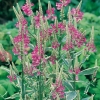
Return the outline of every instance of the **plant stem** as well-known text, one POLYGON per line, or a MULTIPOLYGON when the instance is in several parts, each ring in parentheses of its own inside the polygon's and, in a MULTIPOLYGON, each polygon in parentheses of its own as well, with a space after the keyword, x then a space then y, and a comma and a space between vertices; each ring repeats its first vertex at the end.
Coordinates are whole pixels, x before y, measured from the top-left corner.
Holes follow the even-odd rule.
POLYGON ((43 100, 42 97, 43 99, 42 90, 42 78, 41 74, 42 70, 41 67, 41 63, 39 69, 40 69, 39 82, 39 100, 43 100))
POLYGON ((24 75, 23 68, 23 64, 22 66, 22 99, 24 100, 25 99, 24 86, 24 75))
POLYGON ((60 43, 59 50, 59 59, 61 56, 61 45, 60 43))
POLYGON ((25 58, 24 51, 24 37, 22 32, 22 36, 21 49, 21 56, 22 68, 22 79, 21 90, 22 96, 22 100, 25 100, 25 96, 24 83, 24 70, 23 70, 25 62, 24 59, 25 58))
MULTIPOLYGON (((75 79, 75 74, 73 74, 73 78, 74 84, 73 82, 74 92, 76 88, 75 84, 76 82, 75 83, 76 77, 75 79)), ((71 56, 73 60, 72 61, 72 66, 74 72, 74 53, 72 53, 71 56)))

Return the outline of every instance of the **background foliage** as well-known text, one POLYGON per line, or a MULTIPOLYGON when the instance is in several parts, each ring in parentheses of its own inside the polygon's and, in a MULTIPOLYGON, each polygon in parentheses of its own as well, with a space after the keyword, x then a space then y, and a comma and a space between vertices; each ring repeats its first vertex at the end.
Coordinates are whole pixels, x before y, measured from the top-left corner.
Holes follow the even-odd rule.
MULTIPOLYGON (((25 2, 25 0, 0 0, 0 23, 4 22, 8 20, 13 20, 11 19, 15 18, 15 16, 13 11, 12 6, 16 6, 16 2, 17 4, 18 2, 21 7, 25 2)), ((94 14, 98 16, 100 15, 100 5, 99 7, 100 3, 100 0, 83 0, 82 7, 81 8, 83 12, 89 12, 94 14)), ((56 2, 60 0, 41 0, 42 1, 43 11, 46 11, 47 7, 47 5, 48 1, 51 1, 52 6, 55 6, 56 2)), ((81 0, 71 0, 71 4, 70 4, 72 8, 73 5, 73 7, 77 6, 80 1, 81 0)), ((33 7, 33 11, 36 11, 38 8, 38 0, 30 0, 36 5, 33 7)))

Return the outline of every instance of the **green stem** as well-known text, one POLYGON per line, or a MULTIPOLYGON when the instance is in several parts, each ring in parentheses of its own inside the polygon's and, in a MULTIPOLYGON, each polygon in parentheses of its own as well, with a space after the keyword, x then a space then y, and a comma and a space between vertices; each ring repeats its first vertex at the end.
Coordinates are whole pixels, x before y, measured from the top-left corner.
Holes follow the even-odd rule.
POLYGON ((22 86, 21 90, 22 96, 22 100, 25 100, 25 96, 24 83, 24 70, 23 70, 25 62, 24 59, 25 58, 24 51, 24 39, 23 34, 22 32, 22 36, 21 49, 21 56, 22 68, 22 81, 21 88, 22 86))
MULTIPOLYGON (((43 100, 43 99, 42 90, 43 92, 42 87, 43 89, 42 82, 42 77, 40 73, 39 78, 39 100, 43 100)), ((42 72, 41 65, 40 63, 40 68, 39 66, 40 72, 42 72)))
MULTIPOLYGON (((75 74, 73 74, 73 78, 74 84, 73 82, 74 92, 76 88, 76 85, 75 87, 76 81, 75 82, 76 78, 75 74)), ((74 53, 72 53, 71 56, 73 60, 72 61, 72 66, 74 72, 74 55, 73 57, 74 53)))
POLYGON ((24 100, 25 99, 24 86, 24 76, 23 65, 22 66, 22 99, 24 100))
POLYGON ((61 56, 61 45, 60 43, 59 50, 59 59, 61 56))

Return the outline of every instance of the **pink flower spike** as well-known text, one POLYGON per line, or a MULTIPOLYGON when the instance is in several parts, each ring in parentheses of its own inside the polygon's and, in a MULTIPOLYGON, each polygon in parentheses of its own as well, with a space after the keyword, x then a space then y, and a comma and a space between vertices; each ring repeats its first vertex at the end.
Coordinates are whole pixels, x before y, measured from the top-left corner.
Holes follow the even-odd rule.
POLYGON ((82 21, 83 16, 83 12, 80 11, 80 9, 75 8, 77 9, 73 8, 71 11, 72 16, 77 19, 76 20, 78 23, 81 19, 82 21))
POLYGON ((63 4, 61 3, 56 3, 57 10, 61 10, 63 6, 63 4))
POLYGON ((27 25, 27 20, 23 17, 21 17, 20 20, 20 22, 18 22, 15 24, 16 28, 19 28, 19 24, 20 24, 22 25, 22 29, 25 29, 27 25))
POLYGON ((53 32, 53 31, 50 27, 47 31, 48 35, 51 36, 53 32))
POLYGON ((61 31, 65 31, 66 30, 66 26, 61 22, 59 24, 58 22, 58 27, 61 31))
POLYGON ((40 70, 39 72, 38 70, 37 75, 40 76, 41 74, 40 70))
MULTIPOLYGON (((40 13, 38 13, 35 17, 34 15, 35 27, 38 28, 40 27, 40 13)), ((43 15, 42 17, 43 21, 45 21, 45 17, 43 15)))
POLYGON ((56 62, 56 56, 52 56, 54 55, 50 56, 49 60, 53 63, 51 64, 56 64, 55 60, 56 62))
POLYGON ((51 24, 52 29, 54 33, 57 33, 58 31, 57 26, 55 24, 51 24))
POLYGON ((39 66, 42 57, 43 58, 43 54, 44 54, 44 52, 42 47, 42 45, 40 46, 40 48, 38 48, 38 46, 35 47, 32 53, 32 64, 35 67, 39 66), (39 49, 41 49, 39 50, 39 49), (40 52, 40 53, 39 53, 40 52))
POLYGON ((12 81, 16 80, 16 75, 13 74, 13 75, 6 76, 10 79, 10 82, 14 82, 12 81))
POLYGON ((86 44, 88 50, 94 52, 96 51, 96 48, 93 42, 90 42, 86 44))
POLYGON ((64 7, 67 6, 70 2, 70 0, 60 0, 60 3, 56 3, 57 10, 61 10, 63 6, 64 7))
POLYGON ((75 74, 77 76, 75 77, 77 81, 78 79, 78 75, 81 71, 79 67, 75 67, 74 70, 70 70, 68 71, 72 74, 75 74))
POLYGON ((52 43, 52 48, 56 49, 61 45, 56 41, 52 43))
POLYGON ((46 10, 47 16, 48 19, 53 18, 55 12, 55 8, 51 8, 51 9, 46 10))
POLYGON ((75 67, 77 68, 74 68, 75 74, 78 75, 81 71, 79 67, 75 67))
POLYGON ((63 47, 62 49, 68 51, 74 47, 72 42, 68 43, 66 43, 63 47))
POLYGON ((75 40, 75 44, 79 47, 80 47, 86 42, 86 38, 84 37, 82 33, 81 33, 72 25, 69 26, 69 31, 71 35, 73 40, 75 40))
POLYGON ((57 97, 57 93, 61 99, 64 98, 64 93, 65 95, 64 90, 65 89, 62 83, 62 81, 58 80, 55 81, 57 82, 53 84, 53 85, 55 89, 53 93, 52 94, 53 99, 56 99, 57 97))
POLYGON ((22 9, 26 15, 31 16, 32 14, 31 6, 34 6, 34 4, 32 4, 30 5, 26 3, 26 4, 22 6, 22 9))

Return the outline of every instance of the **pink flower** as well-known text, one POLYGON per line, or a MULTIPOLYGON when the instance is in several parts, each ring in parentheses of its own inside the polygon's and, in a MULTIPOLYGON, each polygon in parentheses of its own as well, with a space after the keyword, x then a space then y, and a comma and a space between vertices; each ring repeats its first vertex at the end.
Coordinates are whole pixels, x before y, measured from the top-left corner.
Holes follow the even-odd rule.
POLYGON ((96 50, 95 46, 93 42, 94 41, 87 43, 86 46, 89 51, 95 52, 96 50))
POLYGON ((59 24, 58 22, 58 27, 61 31, 65 31, 66 30, 66 26, 61 22, 59 24))
POLYGON ((31 16, 32 14, 31 6, 35 5, 34 4, 30 4, 26 3, 26 4, 22 6, 22 9, 26 15, 31 16))
POLYGON ((34 15, 35 27, 38 28, 40 27, 40 17, 42 17, 42 20, 45 21, 45 17, 44 16, 40 16, 40 13, 38 13, 35 17, 34 15))
POLYGON ((24 17, 20 17, 20 22, 18 22, 14 25, 18 28, 20 27, 19 24, 20 23, 22 27, 22 29, 25 29, 27 25, 27 21, 24 17))
POLYGON ((42 47, 41 45, 39 49, 38 46, 36 46, 33 51, 32 54, 32 64, 34 67, 39 66, 41 59, 43 56, 44 52, 42 47))
POLYGON ((78 80, 78 75, 81 71, 79 67, 75 67, 74 70, 69 70, 69 72, 75 74, 76 76, 76 80, 78 80))
POLYGON ((47 31, 48 35, 51 36, 53 32, 52 28, 48 28, 47 31))
POLYGON ((30 42, 30 40, 27 34, 23 34, 23 38, 21 32, 20 34, 15 37, 14 36, 13 43, 14 41, 14 46, 13 51, 16 56, 17 54, 19 58, 21 58, 20 55, 21 49, 20 45, 22 44, 20 43, 24 41, 24 45, 23 43, 24 48, 24 52, 26 55, 28 51, 27 47, 28 48, 30 47, 28 46, 30 42))
POLYGON ((48 36, 47 31, 48 30, 42 30, 44 31, 40 31, 40 36, 41 38, 40 39, 41 41, 45 39, 47 39, 48 36))
POLYGON ((10 80, 10 82, 14 82, 12 81, 16 80, 16 75, 15 74, 7 76, 10 80))
POLYGON ((23 34, 23 38, 22 39, 22 34, 17 35, 19 36, 14 37, 13 41, 15 42, 13 43, 18 43, 24 41, 24 46, 27 47, 28 47, 28 45, 30 42, 29 38, 27 34, 23 34))
POLYGON ((35 75, 33 73, 33 67, 31 66, 26 66, 24 69, 24 73, 27 75, 31 76, 35 75))
POLYGON ((52 43, 52 48, 56 49, 57 48, 61 45, 56 41, 52 43))
POLYGON ((58 10, 61 10, 63 6, 64 7, 67 6, 70 2, 70 0, 60 0, 60 2, 55 4, 57 5, 56 6, 58 10))
POLYGON ((35 17, 34 15, 34 19, 36 28, 39 28, 40 26, 40 14, 38 13, 35 17))
POLYGON ((41 74, 41 72, 39 70, 37 73, 37 76, 40 76, 41 74))
POLYGON ((14 47, 12 51, 13 51, 15 55, 19 55, 20 53, 20 49, 18 47, 14 47))
POLYGON ((51 9, 46 10, 47 15, 47 19, 50 19, 54 20, 55 18, 54 14, 55 12, 55 8, 51 8, 51 9))
POLYGON ((72 17, 73 15, 74 19, 75 17, 77 22, 81 20, 82 20, 83 16, 83 14, 80 10, 80 9, 75 8, 77 9, 73 8, 71 11, 72 17))
POLYGON ((64 90, 65 89, 64 86, 63 87, 62 82, 59 80, 56 80, 56 83, 53 84, 54 88, 55 88, 52 94, 53 99, 56 99, 57 97, 57 93, 61 99, 64 98, 64 93, 65 95, 64 90))
POLYGON ((62 49, 68 51, 74 47, 72 42, 68 43, 66 43, 63 47, 62 49))
POLYGON ((49 59, 52 63, 53 64, 57 63, 56 62, 56 56, 51 55, 49 59))
POLYGON ((56 3, 57 10, 61 10, 63 6, 63 4, 61 3, 56 3))
POLYGON ((40 63, 41 58, 39 54, 38 47, 36 46, 33 51, 32 54, 32 62, 34 67, 38 66, 40 63))
POLYGON ((86 38, 83 36, 84 35, 80 33, 74 26, 70 25, 69 28, 69 30, 73 40, 75 40, 75 44, 79 47, 80 47, 86 42, 86 38))
POLYGON ((58 32, 57 26, 55 24, 51 24, 52 30, 55 34, 56 33, 58 32))

